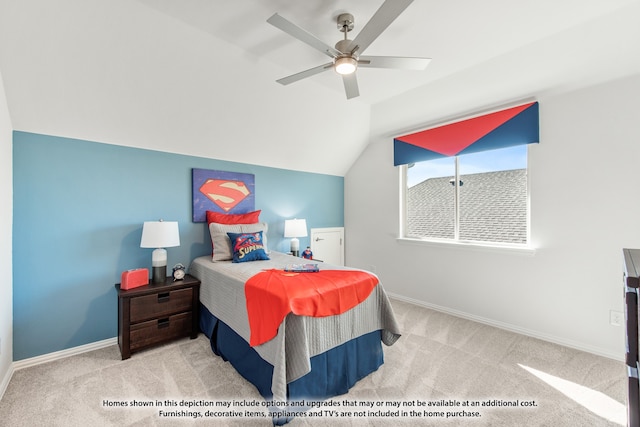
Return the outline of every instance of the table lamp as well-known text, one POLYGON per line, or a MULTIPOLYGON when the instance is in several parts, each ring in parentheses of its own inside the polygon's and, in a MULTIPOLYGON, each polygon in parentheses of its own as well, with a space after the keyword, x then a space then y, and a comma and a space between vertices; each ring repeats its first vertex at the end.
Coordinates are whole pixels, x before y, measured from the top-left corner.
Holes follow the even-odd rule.
POLYGON ((174 221, 154 221, 144 222, 140 246, 142 248, 156 248, 152 253, 152 283, 164 283, 166 279, 167 253, 164 248, 171 247, 175 247, 180 245, 178 223, 174 221))
POLYGON ((299 241, 298 237, 307 237, 307 227, 305 219, 292 219, 290 220, 285 220, 285 224, 284 235, 285 238, 291 238, 291 253, 295 256, 299 256, 299 241))

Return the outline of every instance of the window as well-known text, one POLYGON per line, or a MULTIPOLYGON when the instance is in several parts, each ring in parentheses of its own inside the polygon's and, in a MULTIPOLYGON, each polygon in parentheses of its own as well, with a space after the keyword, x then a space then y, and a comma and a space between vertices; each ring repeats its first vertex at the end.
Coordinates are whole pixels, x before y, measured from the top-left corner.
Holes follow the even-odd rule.
POLYGON ((523 245, 528 243, 528 210, 527 159, 527 144, 511 147, 408 164, 404 169, 406 188, 404 200, 404 237, 423 239, 444 239, 463 242, 484 242, 523 245))
POLYGON ((536 101, 456 121, 451 121, 416 132, 394 137, 394 166, 401 166, 404 176, 402 198, 403 220, 401 226, 401 237, 406 238, 460 242, 479 242, 525 249, 529 239, 528 220, 527 145, 539 142, 539 105, 536 101))

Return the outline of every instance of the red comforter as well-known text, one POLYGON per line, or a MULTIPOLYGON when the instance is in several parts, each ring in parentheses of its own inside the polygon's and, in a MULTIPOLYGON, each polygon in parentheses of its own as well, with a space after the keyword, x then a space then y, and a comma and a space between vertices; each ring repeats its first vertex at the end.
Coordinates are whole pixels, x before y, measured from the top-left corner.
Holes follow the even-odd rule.
POLYGON ((265 343, 276 336, 279 325, 290 312, 298 315, 322 317, 341 314, 356 306, 367 298, 378 283, 377 277, 367 272, 354 270, 324 270, 314 273, 289 273, 282 270, 271 269, 261 272, 250 278, 245 285, 246 302, 250 329, 250 345, 255 346, 265 343))

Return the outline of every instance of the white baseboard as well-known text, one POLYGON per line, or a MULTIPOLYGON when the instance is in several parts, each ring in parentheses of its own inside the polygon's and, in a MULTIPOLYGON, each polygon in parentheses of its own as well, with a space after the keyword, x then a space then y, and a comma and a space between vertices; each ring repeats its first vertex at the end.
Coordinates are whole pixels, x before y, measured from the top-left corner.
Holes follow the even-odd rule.
POLYGON ((1 401, 12 377, 14 370, 13 364, 10 364, 8 370, 0 383, 0 399, 1 401))
POLYGON ((520 327, 491 319, 484 318, 460 311, 410 298, 400 295, 388 292, 389 297, 395 299, 454 316, 506 330, 512 332, 542 340, 567 347, 604 357, 619 361, 624 361, 623 354, 616 354, 604 349, 586 345, 583 343, 576 342, 559 337, 520 327))
POLYGON ((99 341, 76 347, 59 351, 21 360, 13 363, 13 370, 15 371, 29 367, 57 360, 91 351, 107 347, 112 345, 117 344, 117 337, 99 341))
POLYGON ((33 366, 65 358, 71 356, 107 347, 112 345, 117 344, 117 337, 116 337, 92 343, 39 356, 14 362, 10 365, 8 370, 4 377, 0 383, 0 400, 2 399, 14 372, 18 370, 33 366))

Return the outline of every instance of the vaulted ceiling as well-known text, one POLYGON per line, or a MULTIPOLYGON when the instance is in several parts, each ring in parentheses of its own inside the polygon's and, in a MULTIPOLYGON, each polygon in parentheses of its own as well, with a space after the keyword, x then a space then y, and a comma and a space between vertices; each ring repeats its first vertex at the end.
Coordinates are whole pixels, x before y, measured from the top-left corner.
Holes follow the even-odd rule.
MULTIPOLYGON (((366 51, 368 55, 429 57, 433 59, 425 72, 359 68, 357 72, 361 96, 347 101, 340 78, 332 70, 284 87, 274 80, 327 62, 327 57, 265 22, 276 12, 332 46, 343 37, 336 27, 336 15, 347 11, 355 16, 355 36, 381 5, 383 0, 230 0, 0 0, 0 70, 14 129, 248 163, 343 176, 372 137, 371 110, 376 107, 420 91, 433 95, 415 102, 429 103, 431 117, 420 117, 421 123, 468 109, 470 99, 486 98, 486 105, 506 99, 577 87, 640 72, 638 19, 640 8, 639 0, 447 0, 415 0, 366 51), (509 93, 501 93, 508 67, 509 93)), ((411 102, 404 107, 411 116, 411 102)))

